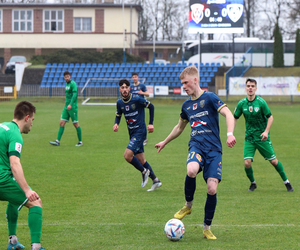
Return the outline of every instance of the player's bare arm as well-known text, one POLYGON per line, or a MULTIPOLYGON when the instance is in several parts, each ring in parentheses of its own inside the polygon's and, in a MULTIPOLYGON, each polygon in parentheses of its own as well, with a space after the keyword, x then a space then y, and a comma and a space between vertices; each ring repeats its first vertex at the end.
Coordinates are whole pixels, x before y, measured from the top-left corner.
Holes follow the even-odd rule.
POLYGON ((164 141, 160 142, 154 146, 159 150, 157 152, 159 153, 165 146, 167 144, 171 141, 178 137, 183 131, 185 129, 186 125, 188 122, 181 119, 179 119, 179 121, 177 125, 175 126, 171 132, 164 141))
POLYGON ((16 156, 10 156, 10 164, 13 175, 16 180, 21 188, 24 192, 29 201, 34 201, 38 199, 40 199, 39 198, 38 194, 30 189, 25 178, 23 170, 20 162, 20 158, 16 156))
POLYGON ((261 135, 262 138, 261 141, 264 141, 268 139, 268 134, 272 125, 273 121, 273 117, 272 115, 268 118, 268 122, 265 130, 261 135))
POLYGON ((236 140, 233 134, 234 128, 236 123, 234 118, 231 112, 227 106, 225 106, 220 110, 220 114, 226 118, 227 130, 227 140, 226 142, 227 146, 232 148, 235 145, 236 141, 236 140))

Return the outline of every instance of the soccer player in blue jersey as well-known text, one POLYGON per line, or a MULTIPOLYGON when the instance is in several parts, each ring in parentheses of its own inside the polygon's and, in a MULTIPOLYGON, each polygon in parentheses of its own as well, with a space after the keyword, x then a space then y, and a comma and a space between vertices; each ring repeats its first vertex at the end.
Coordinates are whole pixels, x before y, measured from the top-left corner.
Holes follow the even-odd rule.
POLYGON ((130 83, 127 79, 122 79, 119 83, 119 90, 122 97, 117 101, 117 108, 115 122, 113 129, 114 133, 118 131, 120 120, 123 113, 126 121, 129 134, 130 140, 126 149, 124 153, 124 157, 126 161, 134 166, 138 170, 142 173, 142 187, 145 187, 148 181, 148 175, 153 181, 152 187, 146 191, 153 191, 161 186, 162 184, 155 174, 149 163, 145 159, 143 142, 146 138, 147 128, 150 134, 154 131, 153 121, 154 119, 154 105, 145 99, 137 95, 133 95, 130 91, 130 83), (149 120, 149 124, 146 129, 144 108, 148 108, 150 116, 149 120))
POLYGON ((233 134, 234 128, 234 118, 230 110, 216 94, 202 90, 199 85, 199 72, 195 66, 191 66, 184 69, 179 76, 184 89, 190 98, 183 103, 179 121, 165 140, 155 145, 159 152, 171 141, 179 136, 183 131, 189 122, 191 129, 191 135, 189 143, 189 151, 187 159, 187 173, 185 181, 185 197, 186 201, 185 206, 174 215, 174 218, 183 219, 185 215, 191 214, 192 210, 192 205, 196 188, 196 177, 199 172, 203 171, 203 177, 207 185, 207 195, 205 207, 204 224, 203 233, 205 238, 210 239, 216 239, 210 229, 217 203, 217 190, 218 184, 221 180, 222 170, 222 146, 219 134, 219 113, 226 118, 227 130, 227 145, 232 148, 235 144, 236 140, 233 134))
MULTIPOLYGON (((132 74, 133 86, 131 86, 130 91, 133 95, 134 94, 138 95, 143 98, 146 97, 144 96, 149 97, 149 93, 147 89, 146 85, 139 82, 139 77, 137 72, 133 72, 132 74)), ((143 143, 144 147, 146 145, 148 141, 147 137, 147 133, 146 135, 146 138, 143 143)))

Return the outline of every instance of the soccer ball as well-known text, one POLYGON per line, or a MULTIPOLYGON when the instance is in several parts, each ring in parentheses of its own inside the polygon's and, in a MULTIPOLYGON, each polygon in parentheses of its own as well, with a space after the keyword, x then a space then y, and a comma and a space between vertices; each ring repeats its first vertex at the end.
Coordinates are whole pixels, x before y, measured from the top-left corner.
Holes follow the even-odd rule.
POLYGON ((185 232, 185 227, 181 220, 175 219, 170 219, 165 225, 164 231, 167 238, 172 241, 179 241, 183 236, 185 232))

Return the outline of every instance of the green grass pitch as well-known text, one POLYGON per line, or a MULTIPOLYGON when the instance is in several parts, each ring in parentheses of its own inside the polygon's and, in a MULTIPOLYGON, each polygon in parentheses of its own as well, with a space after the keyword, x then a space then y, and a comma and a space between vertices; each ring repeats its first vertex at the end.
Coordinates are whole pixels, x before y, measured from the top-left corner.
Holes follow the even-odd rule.
MULTIPOLYGON (((75 147, 77 140, 76 131, 71 123, 67 124, 59 147, 50 146, 49 141, 55 139, 58 131, 60 114, 65 102, 61 99, 54 99, 31 98, 37 109, 32 130, 28 135, 23 135, 24 140, 21 161, 28 184, 41 196, 43 203, 43 220, 42 245, 48 250, 75 249, 202 249, 299 249, 300 226, 299 221, 299 128, 300 121, 299 104, 288 105, 284 103, 269 104, 275 120, 271 129, 271 137, 277 157, 282 163, 295 192, 288 193, 280 177, 270 163, 266 161, 257 153, 254 160, 253 167, 258 187, 253 193, 247 191, 250 184, 244 172, 243 159, 244 123, 243 117, 238 123, 235 132, 237 143, 235 147, 231 149, 226 146, 226 131, 225 118, 220 115, 220 132, 223 145, 223 178, 218 188, 218 203, 211 230, 219 238, 215 241, 209 241, 203 238, 202 229, 204 206, 206 195, 206 186, 201 173, 197 179, 197 187, 192 214, 183 219, 187 234, 178 242, 171 242, 165 236, 163 231, 165 223, 184 205, 184 181, 186 173, 186 161, 190 129, 187 127, 181 136, 169 144, 161 153, 157 154, 154 145, 165 138, 177 123, 183 100, 175 101, 167 101, 151 100, 155 106, 154 133, 148 135, 149 142, 145 148, 145 156, 162 182, 162 187, 154 192, 145 191, 152 185, 150 181, 145 188, 141 188, 141 174, 123 159, 123 154, 129 139, 123 116, 118 133, 112 131, 115 115, 115 106, 83 106, 79 104, 79 120, 82 130, 84 147, 75 147)), ((23 208, 19 213, 18 235, 20 242, 30 249, 30 236, 27 224, 27 208, 23 208)), ((6 202, 0 202, 0 249, 7 249, 7 228, 5 216, 6 202)), ((0 122, 12 120, 14 106, 19 100, 6 102, 1 102, 0 122)), ((236 103, 229 103, 229 108, 233 111, 236 103)), ((150 117, 146 109, 146 120, 150 117)))

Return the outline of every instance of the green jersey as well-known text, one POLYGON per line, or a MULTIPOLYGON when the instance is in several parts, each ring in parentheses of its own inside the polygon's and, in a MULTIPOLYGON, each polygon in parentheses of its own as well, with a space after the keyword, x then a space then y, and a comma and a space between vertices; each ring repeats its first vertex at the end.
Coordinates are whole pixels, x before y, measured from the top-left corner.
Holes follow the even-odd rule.
POLYGON ((18 126, 15 122, 11 121, 13 122, 9 122, 1 123, 0 126, 0 183, 5 181, 9 179, 13 176, 10 166, 10 164, 9 157, 13 155, 14 155, 20 158, 23 144, 23 139, 20 131, 18 126))
POLYGON ((76 82, 72 80, 69 80, 71 81, 67 83, 65 87, 66 100, 65 104, 65 108, 69 105, 73 106, 72 107, 72 109, 78 109, 77 100, 78 93, 77 88, 76 82))
MULTIPOLYGON (((257 141, 261 141, 261 135, 265 130, 268 122, 268 118, 272 115, 270 110, 266 102, 262 97, 256 96, 253 101, 249 101, 246 97, 239 101, 235 109, 234 114, 234 118, 237 119, 243 114, 245 118, 246 126, 245 139, 250 142, 257 141)), ((270 131, 269 133, 269 139, 270 137, 270 131)))

